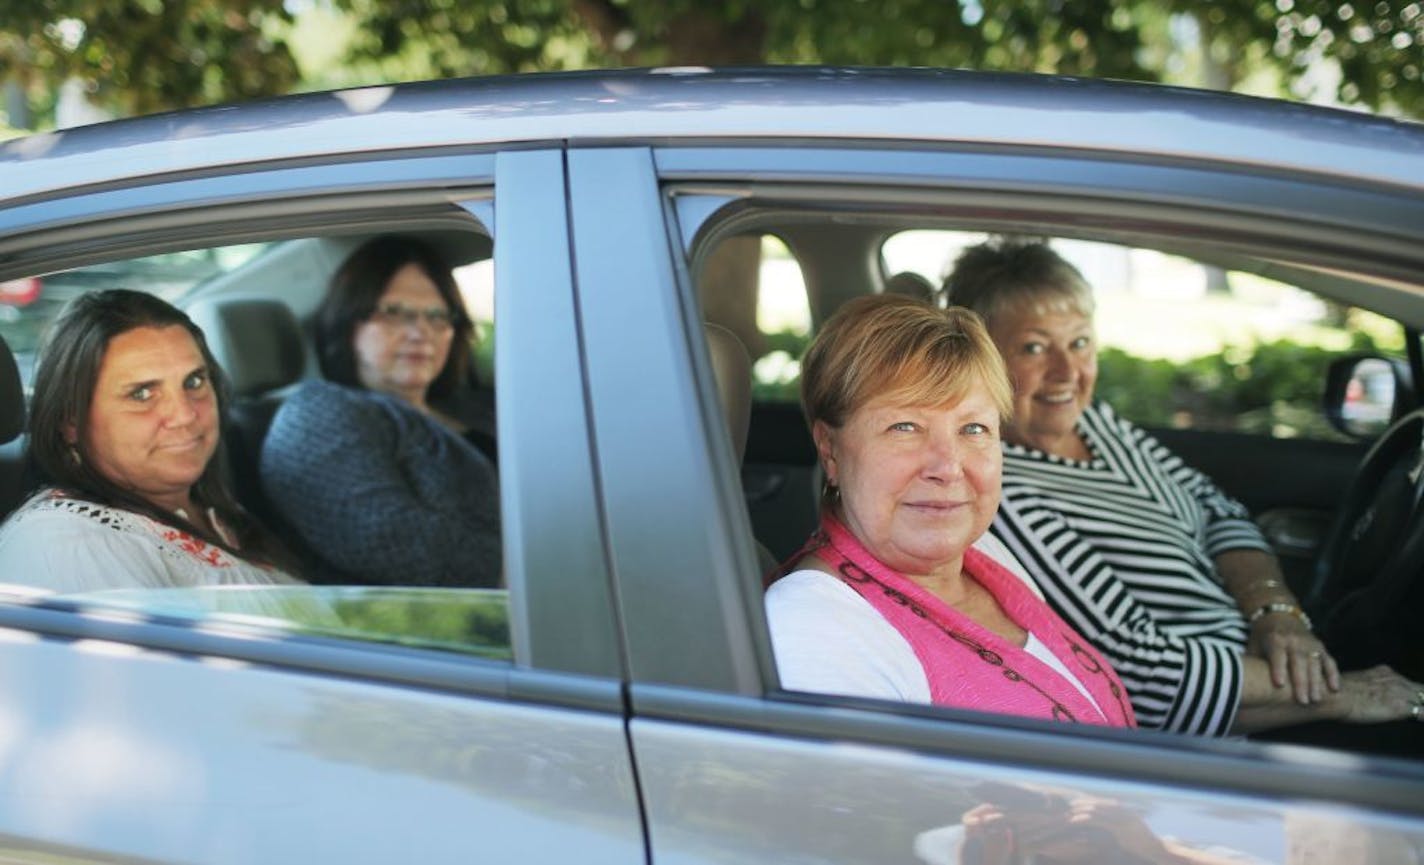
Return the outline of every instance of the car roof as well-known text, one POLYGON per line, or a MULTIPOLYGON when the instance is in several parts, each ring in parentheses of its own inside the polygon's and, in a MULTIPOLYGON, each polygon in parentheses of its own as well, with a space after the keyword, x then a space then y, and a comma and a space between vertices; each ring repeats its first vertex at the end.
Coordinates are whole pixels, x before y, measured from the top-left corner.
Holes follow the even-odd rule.
POLYGON ((156 175, 216 170, 232 165, 440 147, 564 141, 579 143, 702 141, 892 141, 946 145, 1036 147, 1241 166, 1255 172, 1298 172, 1411 190, 1424 190, 1424 125, 1338 109, 1210 91, 1113 81, 946 70, 773 67, 737 70, 679 68, 517 75, 367 87, 153 115, 28 136, 0 144, 0 206, 38 199, 61 190, 132 182, 156 175))

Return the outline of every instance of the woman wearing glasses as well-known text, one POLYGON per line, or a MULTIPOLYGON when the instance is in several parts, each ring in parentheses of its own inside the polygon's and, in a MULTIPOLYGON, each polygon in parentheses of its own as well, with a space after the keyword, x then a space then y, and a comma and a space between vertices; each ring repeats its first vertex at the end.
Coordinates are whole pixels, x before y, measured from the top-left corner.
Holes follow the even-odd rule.
POLYGON ((316 560, 316 579, 333 582, 447 586, 494 586, 500 582, 501 566, 498 490, 494 460, 473 443, 480 437, 438 407, 463 384, 473 329, 448 266, 434 249, 409 237, 379 237, 357 248, 336 271, 315 320, 317 352, 325 381, 309 381, 287 399, 275 417, 261 452, 261 477, 268 497, 316 560))

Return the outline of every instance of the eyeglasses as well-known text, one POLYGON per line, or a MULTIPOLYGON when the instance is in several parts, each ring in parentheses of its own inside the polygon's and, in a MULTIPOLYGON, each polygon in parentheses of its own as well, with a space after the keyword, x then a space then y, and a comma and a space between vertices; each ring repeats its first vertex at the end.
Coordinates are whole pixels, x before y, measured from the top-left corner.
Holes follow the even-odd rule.
POLYGON ((440 332, 451 329, 455 323, 453 314, 450 310, 440 307, 417 309, 398 303, 387 303, 377 307, 371 315, 370 319, 386 326, 411 326, 422 320, 434 330, 440 332))

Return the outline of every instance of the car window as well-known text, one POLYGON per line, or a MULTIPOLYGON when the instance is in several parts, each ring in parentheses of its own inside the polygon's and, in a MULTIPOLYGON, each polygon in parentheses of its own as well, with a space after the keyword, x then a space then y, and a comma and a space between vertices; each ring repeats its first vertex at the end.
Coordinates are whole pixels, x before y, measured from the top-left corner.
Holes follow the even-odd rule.
POLYGON ((247 243, 235 245, 193 249, 119 260, 0 282, 0 333, 25 368, 44 335, 47 326, 69 300, 87 291, 109 288, 127 288, 151 292, 173 303, 197 287, 260 256, 269 244, 247 243))
POLYGON ((454 267, 453 272, 466 308, 474 322, 473 362, 477 381, 491 384, 494 380, 494 273, 493 259, 485 259, 454 267))
MULTIPOLYGON (((1404 357, 1404 329, 1393 320, 1332 298, 1375 298, 1351 269, 1326 273, 1273 251, 1253 256, 1227 243, 1215 248, 1197 238, 1081 230, 1064 217, 1057 237, 1051 220, 1013 227, 1026 238, 1041 239, 1081 272, 1093 291, 1099 362, 1095 393, 1174 471, 1178 471, 1255 545, 1275 551, 1285 583, 1297 598, 1309 597, 1313 570, 1332 531, 1330 518, 1363 453, 1358 440, 1346 440, 1327 423, 1322 401, 1330 362, 1354 353, 1404 357)), ((728 237, 776 234, 798 258, 811 326, 800 338, 802 347, 845 302, 864 295, 891 291, 933 298, 961 252, 1003 234, 990 215, 979 229, 971 213, 956 213, 929 198, 900 207, 897 189, 881 192, 892 205, 880 210, 860 188, 832 207, 839 189, 808 185, 802 208, 788 187, 759 214, 754 194, 689 233, 688 267, 706 316, 725 315, 729 296, 751 305, 754 295, 707 279, 707 261, 728 237)), ((765 398, 754 402, 740 478, 753 538, 779 562, 792 562, 804 544, 813 543, 827 489, 814 445, 798 410, 765 398)), ((794 639, 783 664, 781 641, 815 630, 796 617, 811 609, 830 616, 840 602, 828 596, 793 610, 772 594, 766 606, 769 640, 778 646, 772 665, 803 684, 793 690, 832 693, 918 693, 887 688, 843 691, 854 672, 823 687, 805 686, 823 671, 823 658, 803 666, 794 639)), ((1061 592, 1046 601, 1082 631, 1104 635, 1105 653, 1139 639, 1139 633, 1090 619, 1061 592)), ((986 535, 1010 554, 1030 573, 1051 570, 1049 541, 1025 541, 1006 529, 986 535)), ((1151 728, 1178 730, 1170 719, 1156 716, 1137 669, 1128 661, 1123 678, 1137 712, 1151 728)), ((1379 403, 1363 374, 1345 414, 1359 418, 1379 403)), ((1141 644, 1178 638, 1171 615, 1154 613, 1154 630, 1141 644)), ((798 577, 780 597, 811 598, 815 581, 798 577)), ((799 355, 792 355, 783 385, 794 393, 799 355)), ((1230 718, 1210 729, 1180 727, 1180 732, 1221 734, 1230 718)), ((1014 508, 1031 502, 1018 475, 1014 508)), ((686 215, 708 206, 681 199, 686 215)), ((1236 618, 1228 597, 1222 621, 1236 618)), ((1299 742, 1339 745, 1306 736, 1299 742)))
MULTIPOLYGON (((497 551, 464 586, 458 574, 422 572, 422 556, 433 562, 438 554, 415 551, 413 561, 389 556, 386 573, 344 571, 325 540, 344 537, 355 547, 363 535, 401 519, 432 522, 418 513, 371 516, 360 507, 342 512, 337 501, 319 505, 327 515, 350 513, 351 524, 337 522, 315 536, 299 520, 318 508, 324 486, 348 488, 374 508, 386 494, 395 507, 419 506, 423 495, 439 496, 439 466, 395 493, 388 488, 403 483, 403 451, 468 453, 457 465, 485 464, 491 483, 479 505, 498 516, 493 357, 494 330, 493 271, 489 237, 472 230, 405 231, 404 236, 427 244, 449 263, 456 288, 472 322, 466 342, 450 344, 450 352, 468 355, 471 376, 431 404, 442 420, 422 427, 419 413, 368 400, 354 415, 355 429, 319 428, 311 413, 342 403, 328 399, 305 414, 316 426, 301 428, 296 444, 302 451, 340 456, 342 463, 304 465, 312 473, 297 480, 300 510, 278 495, 281 480, 263 459, 273 450, 272 431, 283 423, 283 411, 310 384, 324 378, 313 341, 314 315, 339 264, 379 233, 287 237, 125 258, 6 283, 0 307, 0 332, 15 351, 27 390, 33 387, 35 350, 63 305, 86 292, 131 287, 151 292, 189 312, 233 386, 221 428, 225 474, 239 506, 260 524, 281 555, 268 563, 311 585, 222 585, 140 588, 164 581, 121 572, 135 562, 121 552, 109 564, 114 570, 84 581, 89 588, 52 595, 38 589, 20 572, 0 574, 8 598, 95 611, 127 611, 150 619, 443 650, 491 661, 512 660, 508 597, 497 551), (359 453, 355 448, 322 449, 329 438, 367 442, 388 452, 359 453), (383 412, 398 418, 387 425, 383 412)), ((5 502, 12 508, 50 488, 40 478, 18 471, 0 472, 5 502)), ((192 552, 219 561, 229 554, 161 525, 157 533, 172 543, 158 558, 192 552)), ((7 468, 24 458, 13 446, 0 453, 7 468)), ((454 532, 464 525, 457 514, 441 513, 454 532)), ((422 346, 431 328, 417 324, 422 346)), ((403 540, 394 534, 381 543, 398 546, 403 540)), ((498 523, 490 549, 499 550, 498 523)), ((102 564, 102 552, 84 560, 102 564)), ((477 542, 470 529, 463 541, 477 542)), ((446 512, 458 503, 440 502, 446 512)))

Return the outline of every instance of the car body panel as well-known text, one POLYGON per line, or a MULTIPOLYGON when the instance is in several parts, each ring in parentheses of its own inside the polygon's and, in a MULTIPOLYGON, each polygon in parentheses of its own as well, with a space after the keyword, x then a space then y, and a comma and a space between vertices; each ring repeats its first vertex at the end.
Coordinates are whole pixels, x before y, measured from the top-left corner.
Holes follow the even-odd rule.
POLYGON ((1424 136, 1415 128, 1382 119, 1335 124, 1329 111, 1302 105, 1116 82, 926 70, 820 69, 671 70, 612 73, 557 74, 387 86, 302 95, 240 107, 222 106, 30 136, 0 145, 0 191, 12 202, 58 189, 116 182, 123 179, 282 159, 308 159, 350 153, 572 140, 627 140, 631 129, 642 142, 670 138, 879 139, 893 141, 958 142, 1212 160, 1266 170, 1293 169, 1416 189, 1423 183, 1415 168, 1424 148, 1424 136), (55 172, 26 172, 26 163, 42 158, 55 172), (854 112, 826 111, 827 102, 855 105, 854 112), (1039 119, 1025 126, 1025 114, 1039 119))
MULTIPOLYGON (((1357 816, 1329 806, 1305 805, 1282 813, 1279 803, 1258 797, 1167 790, 1160 785, 1130 783, 1033 770, 992 759, 946 758, 888 746, 805 740, 635 719, 631 727, 646 801, 654 862, 685 864, 738 862, 805 861, 856 863, 959 862, 963 815, 977 807, 994 806, 1021 818, 1031 809, 1061 807, 1073 799, 1106 800, 1124 804, 1160 837, 1172 837, 1199 849, 1225 849, 1266 862, 1285 861, 1286 823, 1306 818, 1352 820, 1357 816)), ((1413 841, 1424 840, 1409 823, 1377 817, 1356 825, 1379 844, 1393 844, 1402 831, 1413 841)), ((1095 851, 1071 862, 1140 863, 1137 857, 1095 851)))
POLYGON ((726 537, 751 537, 734 479, 732 455, 698 318, 690 298, 678 289, 669 256, 667 219, 655 181, 650 151, 644 148, 574 148, 569 155, 572 231, 588 379, 609 548, 616 561, 621 619, 633 681, 672 682, 759 693, 763 672, 753 651, 761 597, 748 597, 742 576, 756 572, 750 545, 725 543, 726 537), (579 254, 587 249, 618 250, 613 254, 579 254), (634 404, 623 401, 635 381, 634 404))
POLYGON ((7 685, 0 715, 0 836, 7 861, 46 862, 57 848, 77 861, 248 862, 379 861, 468 862, 473 857, 537 862, 576 848, 590 861, 627 863, 642 856, 642 831, 621 718, 615 713, 580 712, 270 668, 222 656, 182 656, 101 639, 67 641, 0 629, 0 677, 7 685))
POLYGON ((613 585, 603 547, 589 415, 585 400, 573 277, 570 265, 562 152, 528 151, 500 155, 496 219, 496 302, 502 315, 496 349, 497 381, 503 395, 498 415, 505 574, 511 588, 514 641, 520 663, 544 668, 621 677, 623 664, 612 598, 613 585))

